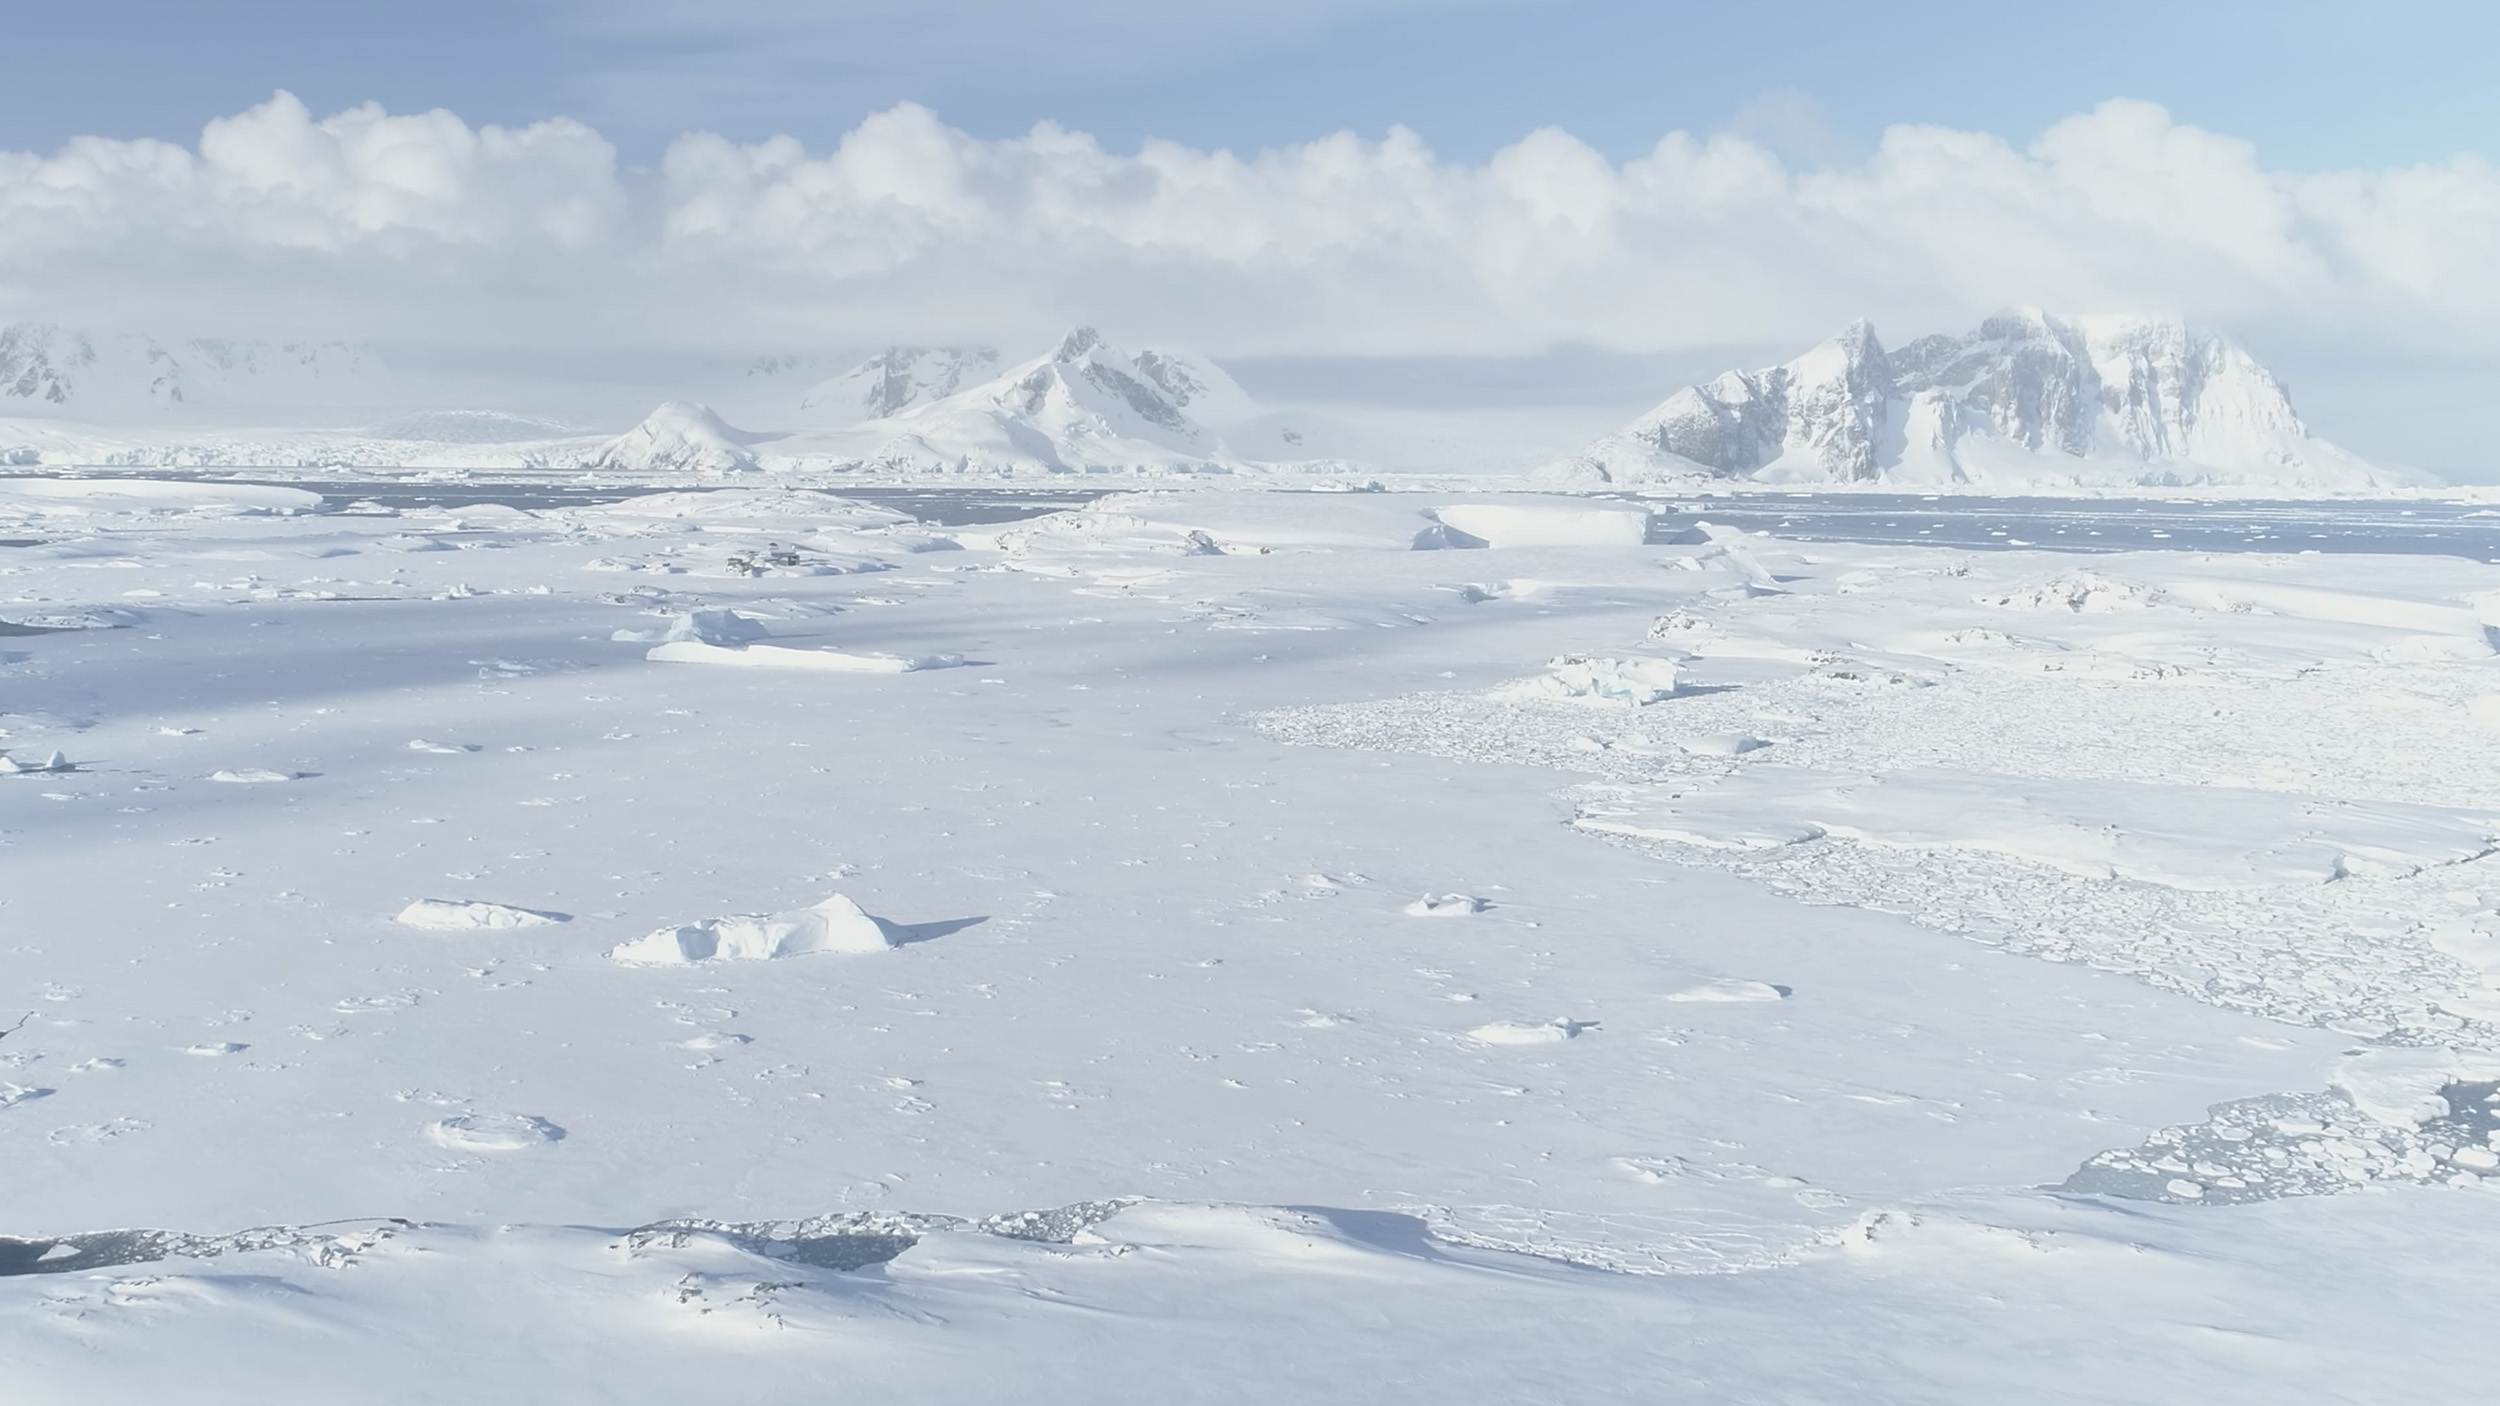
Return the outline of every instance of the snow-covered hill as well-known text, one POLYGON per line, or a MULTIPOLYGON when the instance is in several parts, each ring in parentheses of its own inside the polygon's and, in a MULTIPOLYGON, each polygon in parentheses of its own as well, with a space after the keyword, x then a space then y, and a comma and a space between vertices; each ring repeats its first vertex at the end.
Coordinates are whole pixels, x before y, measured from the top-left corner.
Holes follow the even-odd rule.
POLYGON ((1865 321, 1780 367, 1736 372, 1679 391, 1643 417, 1539 472, 1545 483, 1582 487, 1718 479, 1797 484, 1885 483, 2023 488, 2076 485, 2229 486, 2299 489, 2370 489, 2413 484, 2415 476, 2373 465, 2308 434, 2274 376, 2228 338, 2163 317, 2070 317, 2018 309, 1990 319, 1969 336, 1926 336, 1888 353, 1865 321))
POLYGON ((711 475, 751 471, 759 466, 750 446, 762 437, 730 427, 707 405, 669 400, 627 432, 605 443, 582 464, 586 471, 643 475, 711 475))

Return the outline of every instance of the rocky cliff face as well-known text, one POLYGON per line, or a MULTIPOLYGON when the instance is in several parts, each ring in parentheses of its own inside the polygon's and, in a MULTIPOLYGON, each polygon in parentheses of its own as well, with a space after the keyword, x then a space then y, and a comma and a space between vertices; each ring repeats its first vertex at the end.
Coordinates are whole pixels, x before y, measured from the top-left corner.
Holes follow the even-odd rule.
POLYGON ((2370 488, 2410 481, 2308 435, 2279 383, 2237 343, 2166 317, 2063 317, 2022 309, 1991 318, 1966 337, 1928 336, 1888 353, 1865 322, 1782 366, 1727 375, 1677 392, 1644 417, 1542 471, 1551 483, 1592 486, 1715 478, 1780 483, 1966 484, 1997 487, 2111 484, 2370 488))

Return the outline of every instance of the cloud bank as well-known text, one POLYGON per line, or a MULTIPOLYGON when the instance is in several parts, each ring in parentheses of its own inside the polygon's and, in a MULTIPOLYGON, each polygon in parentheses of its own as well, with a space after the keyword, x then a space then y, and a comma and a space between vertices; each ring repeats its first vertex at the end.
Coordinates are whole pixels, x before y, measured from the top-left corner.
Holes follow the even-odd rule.
POLYGON ((784 137, 749 145, 691 133, 651 169, 626 169, 601 134, 575 121, 474 128, 447 111, 395 116, 371 105, 319 118, 284 93, 206 128, 197 146, 83 137, 52 155, 0 154, 0 314, 194 333, 755 349, 963 338, 1023 346, 1078 320, 1225 353, 1525 353, 1568 342, 1636 352, 1799 341, 1870 314, 1898 340, 2020 302, 2084 310, 2169 310, 2293 342, 2432 357, 2500 354, 2500 173, 2478 159, 2364 172, 2270 171, 2249 144, 2175 122, 2157 105, 2113 100, 2018 145, 1988 134, 1898 125, 1862 161, 1802 169, 1741 136, 1670 133, 1642 158, 1615 164, 1561 130, 1536 130, 1479 165, 1443 160, 1403 129, 1375 141, 1348 134, 1246 156, 1155 142, 1126 154, 1047 123, 1013 140, 976 140, 909 103, 868 118, 825 153, 784 137))

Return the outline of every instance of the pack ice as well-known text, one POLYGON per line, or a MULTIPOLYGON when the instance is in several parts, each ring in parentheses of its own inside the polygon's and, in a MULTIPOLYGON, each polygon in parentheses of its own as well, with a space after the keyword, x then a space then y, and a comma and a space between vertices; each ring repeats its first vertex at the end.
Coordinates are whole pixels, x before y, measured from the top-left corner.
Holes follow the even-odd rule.
MULTIPOLYGON (((1878 1402, 2476 1400, 2489 1388, 2500 1137, 2500 660, 2489 643, 2500 543, 2471 501, 1959 500, 1596 496, 1404 482, 1380 491, 1242 491, 1223 387, 1170 359, 1082 338, 1005 377, 979 356, 895 356, 875 378, 788 367, 779 394, 835 380, 806 436, 744 442, 686 419, 687 464, 576 479, 596 436, 469 446, 547 464, 537 479, 377 483, 290 467, 325 491, 149 475, 0 493, 1 617, 30 624, 1 642, 0 1067, 0 1358, 11 1403, 821 1399, 828 1388, 907 1402, 1725 1400, 1878 1402), (1191 477, 1076 476, 941 495, 920 474, 1085 459, 1081 444, 1191 477), (913 461, 908 493, 794 456, 864 446, 913 461), (704 432, 754 456, 755 470, 706 468, 704 432)), ((1958 415, 1992 414, 1994 387, 2135 385, 2011 334, 1921 366, 1958 415)), ((1840 424, 1803 378, 1784 390, 1788 428, 1840 424)))

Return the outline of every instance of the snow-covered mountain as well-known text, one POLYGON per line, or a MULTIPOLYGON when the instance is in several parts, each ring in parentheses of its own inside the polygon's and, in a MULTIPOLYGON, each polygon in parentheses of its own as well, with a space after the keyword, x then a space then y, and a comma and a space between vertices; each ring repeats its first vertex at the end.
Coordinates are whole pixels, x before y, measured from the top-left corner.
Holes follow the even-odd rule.
POLYGON ((992 379, 998 373, 999 352, 989 347, 920 347, 892 346, 841 374, 814 383, 798 403, 811 423, 835 427, 886 418, 992 379))
MULTIPOLYGON (((1233 381, 1210 362, 1185 354, 1153 350, 1125 353, 1090 327, 1069 332, 1053 350, 981 383, 842 430, 793 436, 775 456, 800 465, 889 473, 1013 476, 1086 472, 1225 472, 1235 465, 1217 426, 1252 419, 1257 409, 1233 381)), ((841 381, 871 380, 879 364, 873 360, 841 381)))
POLYGON ((346 343, 306 343, 207 338, 164 340, 142 334, 97 334, 50 323, 21 322, 0 326, 0 416, 110 420, 136 417, 155 420, 240 408, 296 408, 334 402, 355 393, 356 384, 369 376, 369 357, 346 343))
POLYGON ((1888 353, 1865 321, 1780 367, 1726 373, 1704 385, 1687 387, 1632 423, 1538 472, 1546 483, 1581 487, 1722 479, 1777 483, 1886 483, 2021 488, 2066 485, 2193 485, 2362 490, 2416 483, 2414 475, 2377 467, 2308 434, 2274 376, 2235 342, 2169 317, 2060 316, 2018 309, 1989 319, 1969 336, 1926 336, 1888 353))
POLYGON ((711 475, 752 471, 760 466, 750 446, 765 437, 732 428, 705 404, 671 400, 659 406, 632 429, 600 446, 581 466, 587 471, 647 475, 711 475))

